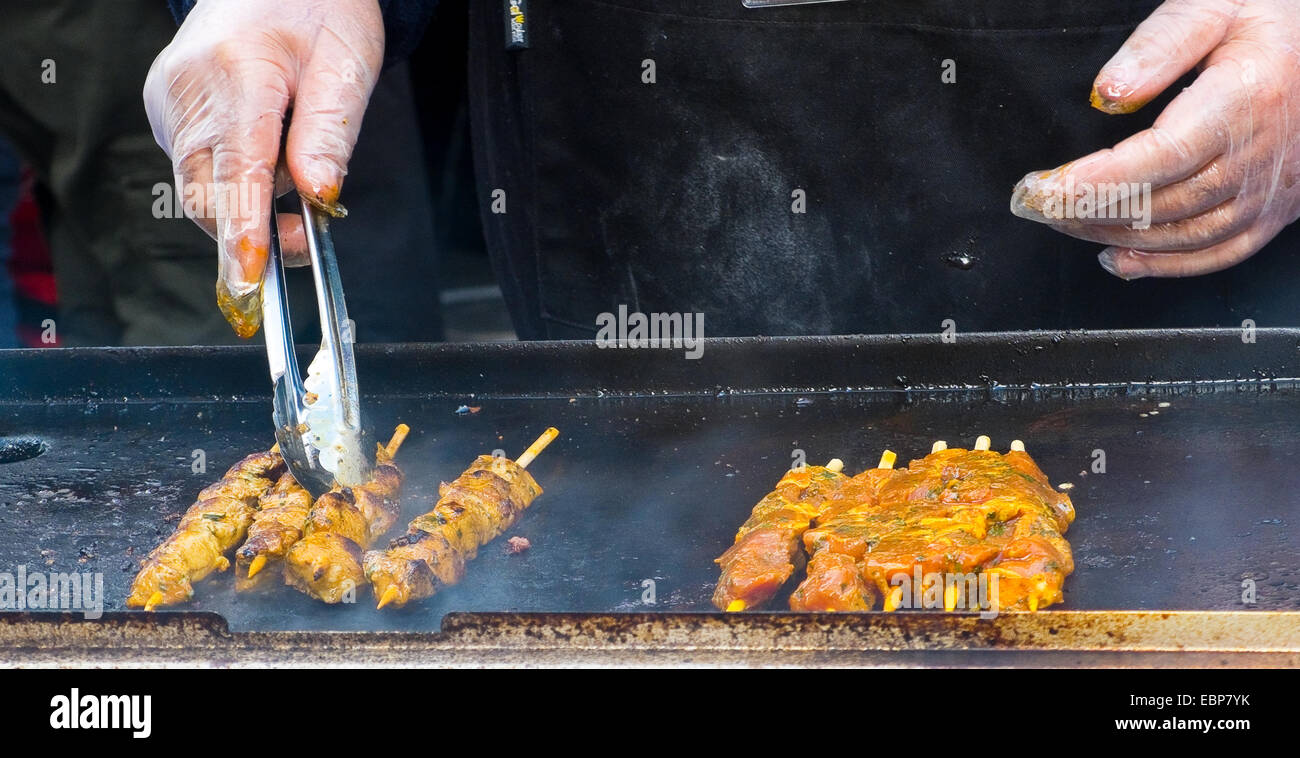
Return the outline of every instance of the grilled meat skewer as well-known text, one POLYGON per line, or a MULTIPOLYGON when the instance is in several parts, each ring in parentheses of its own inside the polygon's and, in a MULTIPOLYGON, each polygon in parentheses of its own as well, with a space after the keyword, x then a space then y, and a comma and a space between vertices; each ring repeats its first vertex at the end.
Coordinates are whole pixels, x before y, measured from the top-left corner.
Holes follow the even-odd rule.
POLYGON ((253 518, 258 498, 271 488, 284 463, 279 453, 273 450, 248 456, 230 468, 221 480, 203 489, 171 535, 147 556, 133 583, 126 605, 152 611, 155 607, 182 603, 193 598, 193 584, 215 571, 224 571, 230 564, 225 554, 241 540, 253 518))
POLYGON ((389 530, 400 514, 398 496, 404 475, 392 461, 410 428, 403 424, 398 426, 388 446, 377 446, 376 463, 369 481, 357 488, 338 487, 320 496, 312 506, 301 538, 289 548, 284 560, 286 583, 315 598, 331 604, 340 602, 360 586, 365 577, 362 565, 364 548, 389 530))
POLYGON ((750 517, 738 530, 733 546, 714 561, 721 566, 721 574, 712 601, 719 609, 733 612, 757 607, 771 599, 804 560, 800 540, 819 510, 824 499, 836 490, 846 477, 841 473, 843 462, 836 458, 825 466, 807 466, 787 472, 772 491, 753 508, 750 517))
POLYGON ((311 511, 313 500, 309 492, 296 481, 290 472, 286 471, 272 489, 261 496, 245 541, 236 552, 236 591, 245 592, 274 583, 282 576, 282 572, 276 570, 288 551, 301 537, 311 511), (269 564, 273 570, 266 570, 269 564))
POLYGON ((411 522, 405 535, 392 541, 387 550, 368 552, 365 556, 365 575, 371 581, 380 608, 390 605, 401 607, 412 600, 430 597, 443 587, 459 582, 464 576, 466 562, 477 556, 477 550, 508 529, 543 490, 525 469, 534 457, 559 434, 552 426, 517 461, 487 455, 479 456, 454 482, 439 484, 439 499, 432 509, 411 522))

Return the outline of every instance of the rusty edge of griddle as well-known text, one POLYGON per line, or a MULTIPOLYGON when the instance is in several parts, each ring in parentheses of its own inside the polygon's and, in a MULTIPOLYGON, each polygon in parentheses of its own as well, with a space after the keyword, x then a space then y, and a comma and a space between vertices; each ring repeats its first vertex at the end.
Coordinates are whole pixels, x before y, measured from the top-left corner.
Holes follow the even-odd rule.
POLYGON ((107 613, 93 621, 74 613, 0 613, 0 666, 283 666, 674 665, 1122 666, 1300 666, 1300 612, 1256 611, 1049 611, 1037 613, 1007 613, 990 620, 975 615, 914 612, 829 615, 773 613, 730 614, 692 613, 576 614, 556 613, 452 613, 444 618, 440 634, 377 632, 231 632, 222 616, 207 612, 107 613))

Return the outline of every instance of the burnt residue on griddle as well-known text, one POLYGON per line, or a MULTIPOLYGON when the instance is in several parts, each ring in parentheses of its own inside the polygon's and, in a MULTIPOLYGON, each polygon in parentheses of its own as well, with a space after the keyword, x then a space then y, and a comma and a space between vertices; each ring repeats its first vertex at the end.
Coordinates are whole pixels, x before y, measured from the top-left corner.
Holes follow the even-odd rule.
POLYGON ((0 438, 0 464, 16 463, 32 459, 45 453, 48 447, 44 440, 34 436, 5 436, 0 438))

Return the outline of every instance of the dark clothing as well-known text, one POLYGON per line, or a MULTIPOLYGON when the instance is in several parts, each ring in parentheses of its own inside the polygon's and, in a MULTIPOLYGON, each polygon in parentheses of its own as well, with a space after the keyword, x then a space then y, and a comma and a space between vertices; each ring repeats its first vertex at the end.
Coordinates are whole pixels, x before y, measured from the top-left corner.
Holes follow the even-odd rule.
MULTIPOLYGON (((425 162, 407 65, 396 65, 383 71, 374 91, 353 153, 341 198, 350 216, 330 224, 350 316, 357 324, 357 339, 362 342, 430 342, 444 339, 441 305, 439 299, 439 252, 435 237, 430 180, 422 168, 425 162)), ((320 338, 314 294, 307 294, 301 303, 307 310, 315 340, 320 338)), ((300 317, 295 309, 295 333, 302 334, 300 317)), ((290 275, 308 276, 307 269, 288 271, 290 275)))
MULTIPOLYGON (((1154 327, 1300 324, 1300 301, 1289 288, 1300 257, 1300 225, 1292 225, 1255 257, 1222 273, 1189 279, 1124 282, 1105 273, 1096 262, 1097 246, 1010 215, 1011 188, 1026 172, 1051 168, 1114 143, 1150 125, 1181 84, 1133 116, 1106 116, 1087 106, 1092 79, 1159 0, 1069 0, 1041 5, 1013 0, 882 0, 746 10, 739 0, 531 0, 527 3, 528 49, 506 50, 505 2, 471 0, 470 96, 480 203, 489 250, 521 338, 591 337, 601 312, 703 312, 708 335, 934 332, 949 318, 959 330, 1154 327), (493 191, 503 190, 506 213, 492 212, 493 191), (806 213, 792 212, 795 191, 804 193, 806 213), (941 78, 947 61, 955 65, 956 83, 941 78), (645 61, 653 61, 655 83, 645 83, 645 61)), ((394 0, 384 5, 391 54, 420 30, 433 0, 394 0)))
POLYGON ((1300 263, 1300 231, 1295 224, 1256 257, 1223 273, 1190 279, 1124 282, 1105 273, 1095 261, 1101 245, 1079 241, 1009 214, 1011 188, 1029 170, 1048 169, 1118 141, 1148 126, 1181 85, 1133 116, 1107 116, 1089 108, 1088 96, 1095 73, 1158 4, 1157 0, 1079 0, 1042 4, 1014 0, 847 2, 750 10, 736 0, 532 0, 527 8, 530 48, 507 52, 502 2, 471 2, 470 94, 485 232, 521 338, 591 337, 599 314, 626 306, 640 312, 704 312, 707 335, 933 332, 948 318, 962 331, 1045 328, 1154 327, 1300 323, 1292 276, 1300 263), (492 190, 505 190, 507 213, 492 213, 492 190), (807 213, 792 213, 795 190, 806 193, 807 213), (943 82, 944 60, 955 62, 956 83, 943 82), (643 82, 646 60, 654 63, 655 84, 643 82))
POLYGON ((153 216, 154 184, 172 182, 171 164, 155 143, 140 101, 140 90, 152 59, 175 31, 167 12, 155 2, 84 3, 79 0, 50 0, 9 5, 0 30, 0 43, 12 64, 0 68, 0 129, 34 171, 41 211, 58 287, 59 305, 55 331, 61 345, 145 344, 222 341, 230 329, 208 315, 214 312, 215 244, 187 218, 158 219, 153 216))

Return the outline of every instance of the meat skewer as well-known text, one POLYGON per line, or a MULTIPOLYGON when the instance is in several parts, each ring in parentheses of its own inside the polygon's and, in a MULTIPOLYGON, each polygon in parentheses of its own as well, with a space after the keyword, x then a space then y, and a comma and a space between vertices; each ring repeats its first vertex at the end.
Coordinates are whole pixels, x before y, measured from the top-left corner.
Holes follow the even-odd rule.
POLYGON ((827 496, 838 488, 846 477, 842 474, 843 462, 837 457, 824 466, 805 466, 788 471, 771 491, 754 507, 748 520, 738 530, 733 545, 714 561, 721 566, 721 574, 711 602, 722 611, 735 612, 757 607, 771 599, 786 582, 804 557, 800 541, 827 496))
POLYGON ((400 424, 387 446, 377 445, 376 464, 366 484, 350 488, 337 486, 320 496, 311 507, 301 538, 289 547, 284 559, 284 577, 286 583, 315 598, 331 604, 341 602, 359 587, 364 578, 362 563, 364 549, 390 528, 400 514, 398 496, 404 475, 392 461, 410 429, 404 424, 400 424))
POLYGON ((713 603, 724 610, 743 610, 773 597, 807 553, 806 577, 790 595, 790 609, 798 611, 866 611, 874 607, 878 592, 886 612, 902 607, 942 607, 951 612, 960 605, 963 586, 971 603, 986 602, 995 610, 1035 610, 1061 600, 1064 577, 1074 569, 1070 549, 1062 535, 1075 516, 1069 497, 1055 491, 1017 439, 1005 455, 991 451, 991 438, 981 434, 971 449, 950 449, 942 439, 933 444, 930 454, 902 469, 894 469, 895 455, 886 449, 877 467, 850 478, 836 477, 818 494, 787 478, 757 507, 730 550, 722 556, 723 572, 713 603), (901 577, 921 583, 907 593, 901 577))
POLYGON ((365 575, 371 582, 380 609, 390 605, 400 607, 413 600, 430 597, 443 587, 455 584, 464 577, 466 562, 477 556, 477 550, 508 529, 542 492, 542 488, 525 469, 540 452, 558 436, 558 430, 551 426, 517 460, 487 455, 480 456, 452 483, 442 483, 439 488, 439 499, 430 511, 412 520, 405 535, 392 541, 387 550, 369 551, 365 556, 365 575))
POLYGON ((1061 535, 1073 519, 1073 508, 1065 494, 1056 493, 1017 440, 1005 455, 991 451, 989 437, 981 436, 971 450, 955 449, 936 443, 931 454, 892 474, 866 495, 845 485, 817 518, 817 526, 805 535, 805 545, 811 552, 826 551, 857 560, 864 579, 881 591, 885 611, 930 604, 917 601, 923 587, 911 586, 912 600, 907 602, 904 584, 897 577, 936 576, 943 578, 941 603, 946 610, 955 610, 958 604, 958 576, 966 580, 981 574, 990 585, 989 603, 995 610, 1018 609, 1032 610, 1059 601, 1064 578, 1073 568, 1069 547, 1061 535))
POLYGON ((1003 459, 1024 477, 1037 483, 1049 507, 1046 512, 1033 514, 1033 519, 1023 517, 1019 519, 996 560, 985 567, 985 572, 998 577, 999 606, 1003 608, 1024 607, 1031 612, 1062 600, 1064 579, 1074 568, 1071 548, 1063 536, 1076 515, 1068 496, 1054 490, 1046 476, 1027 453, 1022 442, 1016 439, 1003 459))
POLYGON ((269 563, 277 567, 288 551, 301 537, 313 503, 310 493, 298 483, 291 473, 286 471, 273 488, 259 498, 258 509, 248 530, 248 537, 236 552, 236 591, 246 592, 273 582, 280 574, 274 571, 263 571, 269 563))
POLYGON ((157 607, 185 602, 193 598, 193 584, 215 571, 224 571, 230 564, 225 554, 241 541, 253 517, 258 499, 273 486, 275 478, 285 465, 276 447, 269 451, 248 456, 227 470, 222 479, 200 491, 194 503, 186 512, 174 532, 148 555, 134 581, 127 602, 128 607, 142 607, 148 612, 157 607))
POLYGON ((804 549, 812 556, 807 566, 806 577, 790 596, 789 605, 791 610, 824 612, 841 611, 867 611, 873 607, 875 599, 874 586, 865 580, 861 571, 860 556, 851 551, 841 551, 840 531, 846 527, 852 529, 857 523, 857 514, 874 506, 879 488, 892 474, 896 459, 895 452, 885 449, 876 468, 867 470, 844 482, 823 504, 815 518, 816 527, 805 532, 802 541, 804 549))
MULTIPOLYGON (((971 451, 958 450, 934 454, 911 464, 909 474, 940 488, 940 495, 916 517, 908 517, 915 525, 881 539, 863 569, 880 587, 888 578, 919 563, 912 553, 924 556, 922 572, 980 573, 989 586, 991 609, 1035 611, 1062 599, 1063 580, 1073 569, 1072 551, 1062 535, 1074 519, 1074 509, 1066 495, 1056 492, 1017 439, 1006 454, 991 453, 989 438, 981 436, 971 451)), ((944 583, 943 602, 946 611, 956 609, 958 587, 944 583)), ((903 593, 901 586, 892 588, 884 609, 893 610, 903 593)), ((898 502, 901 492, 882 493, 882 498, 898 502)), ((904 479, 899 486, 904 490, 913 483, 904 479)))

